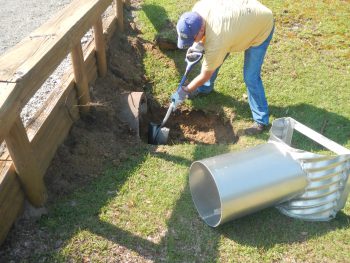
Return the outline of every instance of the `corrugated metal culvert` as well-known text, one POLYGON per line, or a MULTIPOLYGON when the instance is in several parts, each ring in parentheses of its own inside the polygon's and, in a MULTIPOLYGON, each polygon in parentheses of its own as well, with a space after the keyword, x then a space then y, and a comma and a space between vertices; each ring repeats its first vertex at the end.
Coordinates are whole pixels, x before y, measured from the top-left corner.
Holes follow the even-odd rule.
POLYGON ((318 221, 327 221, 335 217, 336 213, 344 207, 350 190, 350 150, 349 150, 291 118, 282 118, 274 121, 270 131, 270 138, 267 143, 239 152, 225 154, 194 162, 191 166, 189 181, 192 198, 201 218, 210 226, 215 227, 230 220, 246 215, 270 206, 275 206, 285 215, 300 219, 318 221), (326 156, 290 147, 294 129, 335 153, 333 156, 326 156))

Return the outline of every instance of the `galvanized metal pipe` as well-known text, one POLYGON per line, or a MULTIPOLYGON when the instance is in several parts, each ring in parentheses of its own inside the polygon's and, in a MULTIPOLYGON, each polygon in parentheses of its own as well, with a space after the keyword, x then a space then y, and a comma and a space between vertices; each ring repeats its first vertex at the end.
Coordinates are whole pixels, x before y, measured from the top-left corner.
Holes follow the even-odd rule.
POLYGON ((244 151, 225 154, 194 162, 191 166, 189 181, 192 198, 201 218, 210 226, 215 227, 230 220, 246 215, 270 206, 277 206, 280 211, 289 216, 309 220, 329 220, 335 216, 336 212, 344 207, 350 188, 349 172, 350 168, 350 151, 301 124, 290 118, 283 118, 275 121, 272 126, 270 139, 268 143, 251 148, 244 151), (316 135, 318 142, 322 145, 330 145, 332 149, 336 149, 340 155, 336 156, 325 156, 296 149, 290 147, 294 126, 298 126, 300 132, 306 131, 308 137, 316 135))
POLYGON ((201 216, 208 225, 215 227, 225 222, 254 212, 273 205, 287 200, 303 192, 308 183, 305 175, 300 165, 284 149, 273 143, 267 143, 242 152, 225 154, 195 162, 192 165, 190 169, 190 187, 193 200, 198 211, 201 216))

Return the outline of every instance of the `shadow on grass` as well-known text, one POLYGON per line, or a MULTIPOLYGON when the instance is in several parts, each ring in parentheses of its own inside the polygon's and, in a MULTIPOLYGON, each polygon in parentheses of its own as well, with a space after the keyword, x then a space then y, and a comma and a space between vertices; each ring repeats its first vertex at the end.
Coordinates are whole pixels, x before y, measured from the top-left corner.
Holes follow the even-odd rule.
POLYGON ((167 33, 165 32, 172 28, 169 28, 169 24, 171 24, 170 20, 168 18, 167 11, 161 6, 153 4, 144 4, 143 6, 142 4, 142 9, 151 23, 155 29, 159 34, 165 33, 167 33))
MULTIPOLYGON (((273 105, 269 105, 271 120, 284 117, 291 117, 339 144, 343 145, 348 143, 350 136, 350 120, 342 116, 332 112, 327 111, 310 104, 300 103, 301 104, 291 105, 285 107, 281 107, 273 105)), ((247 101, 240 101, 215 91, 207 96, 194 99, 193 102, 194 108, 202 108, 204 103, 206 106, 211 101, 216 101, 220 103, 212 103, 208 109, 209 111, 218 112, 222 111, 223 106, 234 109, 235 115, 235 120, 239 120, 252 121, 251 112, 247 101)), ((294 133, 292 143, 292 147, 293 147, 308 151, 319 151, 323 149, 321 146, 297 132, 294 133)), ((264 139, 268 139, 266 132, 265 134, 256 136, 264 139)), ((235 131, 239 134, 242 134, 242 131, 235 131)), ((219 76, 217 81, 220 81, 219 76)))
MULTIPOLYGON (((196 261, 200 259, 204 261, 213 260, 217 257, 217 248, 220 235, 214 230, 203 224, 196 214, 191 201, 188 185, 186 186, 172 211, 170 218, 167 222, 167 234, 161 239, 159 243, 155 243, 134 233, 125 230, 101 219, 104 209, 103 209, 110 200, 116 197, 116 194, 112 195, 110 193, 119 193, 128 179, 143 162, 151 149, 152 148, 146 146, 134 150, 138 152, 138 156, 128 161, 116 170, 113 169, 102 177, 95 180, 92 184, 68 197, 66 201, 62 201, 52 207, 48 218, 41 220, 41 224, 49 229, 51 233, 59 239, 69 240, 79 232, 84 230, 92 233, 135 252, 144 258, 149 259, 155 262, 196 261), (74 199, 74 206, 70 205, 74 199)), ((160 153, 152 153, 159 158, 178 164, 189 166, 192 161, 185 158, 160 153)), ((220 150, 214 149, 205 152, 208 156, 203 155, 203 151, 199 149, 200 158, 208 157, 213 151, 218 152, 225 151, 225 147, 222 146, 220 150)), ((54 255, 53 253, 53 257, 63 261, 71 259, 71 255, 66 256, 62 254, 54 255)), ((206 146, 199 146, 198 149, 204 148, 206 146)), ((168 176, 176 176, 172 174, 168 176)))
MULTIPOLYGON (((175 43, 177 42, 176 23, 178 21, 172 22, 169 18, 167 12, 164 7, 154 4, 146 4, 142 6, 142 9, 145 13, 147 17, 157 32, 157 36, 166 38, 175 43)), ((179 50, 172 51, 174 50, 163 50, 163 54, 174 62, 177 70, 180 75, 184 74, 186 66, 185 59, 186 50, 179 50)), ((197 64, 189 75, 189 79, 192 77, 199 72, 199 67, 197 64)), ((176 88, 174 86, 174 91, 176 88)))
POLYGON ((227 238, 233 240, 238 243, 243 245, 260 248, 266 250, 267 250, 273 247, 277 244, 292 244, 306 241, 309 239, 321 236, 333 231, 343 229, 348 229, 350 226, 350 217, 342 212, 338 213, 334 220, 327 222, 309 222, 290 218, 283 215, 273 208, 269 208, 237 220, 219 227, 218 232, 227 238))
MULTIPOLYGON (((164 159, 176 166, 180 165, 188 167, 193 160, 163 153, 152 152, 152 147, 144 146, 139 149, 135 149, 138 153, 137 157, 129 160, 117 169, 113 169, 84 189, 68 197, 66 202, 60 202, 54 206, 47 219, 42 219, 42 224, 50 229, 54 236, 60 236, 60 238, 68 241, 80 231, 85 230, 110 241, 114 244, 124 247, 135 252, 144 258, 157 262, 212 262, 219 259, 218 246, 224 237, 241 245, 268 250, 278 244, 291 244, 305 241, 309 239, 321 236, 329 232, 350 227, 350 216, 340 212, 335 219, 329 222, 307 222, 286 217, 273 208, 269 208, 248 216, 227 223, 217 228, 208 227, 199 217, 192 202, 187 178, 186 184, 176 202, 166 225, 167 229, 166 233, 159 242, 154 242, 101 219, 105 211, 105 206, 118 195, 123 195, 122 188, 132 174, 146 161, 146 157, 151 153, 161 160, 164 159), (76 206, 71 206, 71 200, 75 200, 76 206), (111 191, 118 194, 111 195, 111 191)), ((228 148, 224 146, 218 148, 215 146, 200 145, 194 146, 193 159, 196 160, 227 152, 228 148)), ((72 255, 58 255, 61 260, 68 260, 72 255)), ((128 214, 127 207, 122 212, 118 207, 120 213, 128 214)), ((167 180, 167 176, 161 176, 159 180, 167 180)), ((168 176, 178 176, 171 172, 168 176)))

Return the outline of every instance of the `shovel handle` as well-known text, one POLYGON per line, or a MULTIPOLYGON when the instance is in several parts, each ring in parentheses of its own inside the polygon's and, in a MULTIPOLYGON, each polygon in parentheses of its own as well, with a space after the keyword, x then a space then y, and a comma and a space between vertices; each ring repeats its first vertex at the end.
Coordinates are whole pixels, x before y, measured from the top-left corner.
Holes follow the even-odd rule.
POLYGON ((178 92, 179 90, 180 89, 181 89, 185 82, 187 78, 188 72, 189 71, 186 71, 181 80, 177 89, 178 92))
POLYGON ((177 90, 178 90, 182 87, 186 80, 189 73, 192 69, 192 67, 198 63, 202 58, 203 57, 203 53, 199 52, 194 52, 191 54, 195 54, 195 59, 191 61, 192 60, 189 60, 187 56, 185 60, 187 64, 185 72, 181 80, 177 90))
POLYGON ((199 52, 194 52, 190 53, 193 54, 194 59, 192 60, 191 61, 187 55, 185 59, 185 60, 187 64, 186 71, 190 71, 190 69, 202 59, 203 55, 203 53, 199 52))
POLYGON ((163 127, 169 118, 171 113, 175 107, 175 102, 171 102, 171 104, 170 104, 166 114, 159 128, 159 129, 163 127))

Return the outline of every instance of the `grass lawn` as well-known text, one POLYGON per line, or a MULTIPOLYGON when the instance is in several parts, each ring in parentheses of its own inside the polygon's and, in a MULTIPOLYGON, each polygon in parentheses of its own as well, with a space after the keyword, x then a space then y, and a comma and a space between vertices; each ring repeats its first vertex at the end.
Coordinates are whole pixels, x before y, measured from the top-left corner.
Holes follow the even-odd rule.
MULTIPOLYGON (((269 137, 266 133, 256 137, 241 136, 237 143, 224 145, 197 145, 185 144, 160 147, 145 145, 130 150, 130 158, 118 168, 107 167, 105 174, 90 185, 59 201, 51 207, 48 217, 40 221, 42 228, 51 233, 52 238, 64 241, 60 249, 49 251, 44 255, 33 255, 33 262, 45 258, 49 261, 98 262, 143 262, 147 261, 178 262, 270 262, 274 261, 293 262, 350 262, 350 203, 330 222, 305 222, 283 216, 273 207, 234 221, 214 229, 209 227, 199 218, 192 201, 188 184, 188 168, 193 161, 230 151, 235 151, 266 142, 269 137)), ((325 136, 350 149, 350 1, 311 0, 307 1, 293 0, 262 0, 275 14, 276 30, 263 67, 263 78, 271 113, 271 121, 277 118, 289 116, 318 131, 323 127, 325 136)), ((214 93, 209 96, 186 102, 182 107, 210 112, 221 112, 228 109, 236 114, 232 124, 235 129, 247 127, 251 124, 250 110, 244 95, 246 91, 242 76, 243 54, 232 54, 222 67, 214 93)), ((146 77, 152 82, 146 89, 160 104, 167 106, 170 95, 176 88, 185 68, 184 51, 167 51, 160 57, 146 52, 143 61, 146 77)), ((158 34, 175 39, 174 31, 169 30, 171 24, 175 24, 179 15, 190 8, 196 1, 144 0, 141 8, 134 12, 144 40, 152 41, 158 34)), ((320 147, 297 136, 294 145, 302 149, 319 152, 324 151, 320 147)))

